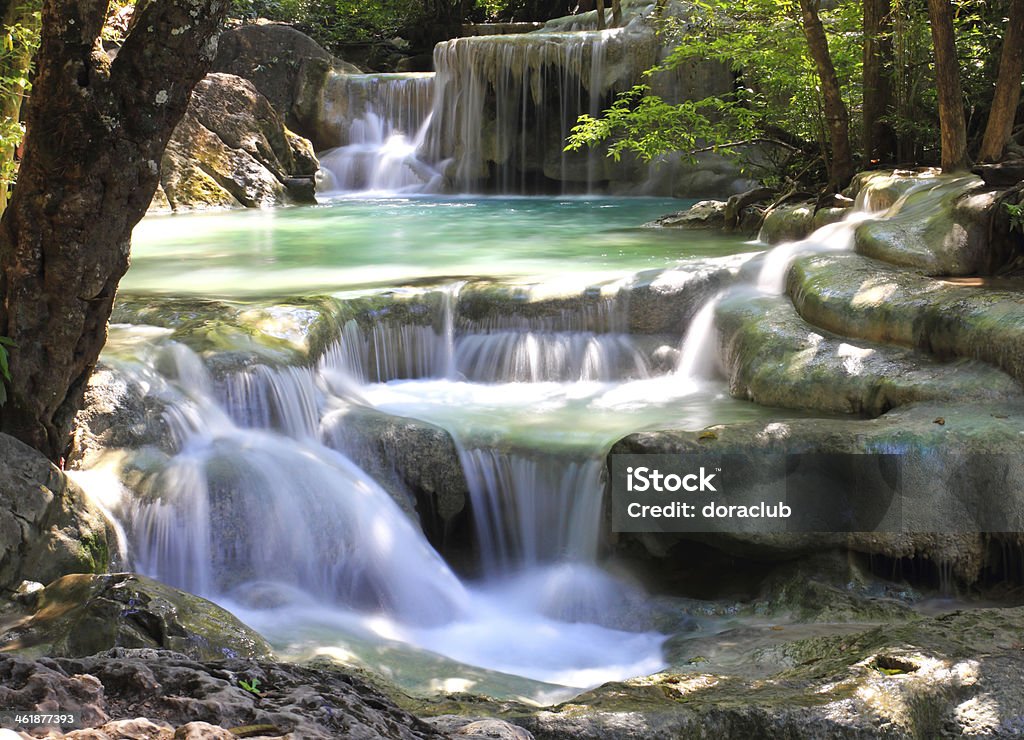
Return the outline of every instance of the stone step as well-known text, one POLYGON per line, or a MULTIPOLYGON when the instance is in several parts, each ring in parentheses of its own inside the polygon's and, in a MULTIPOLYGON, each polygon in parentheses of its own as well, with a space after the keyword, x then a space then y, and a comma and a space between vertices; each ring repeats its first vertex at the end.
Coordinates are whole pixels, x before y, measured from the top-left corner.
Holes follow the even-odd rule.
POLYGON ((1001 369, 1018 380, 1024 382, 1024 285, 980 279, 957 281, 930 278, 854 254, 831 254, 800 259, 792 266, 788 279, 788 290, 799 313, 805 320, 823 329, 860 340, 911 347, 944 358, 958 357, 982 360, 1001 369))
POLYGON ((847 340, 811 326, 798 313, 787 297, 770 297, 735 292, 720 303, 715 313, 722 356, 732 395, 763 405, 810 411, 877 416, 893 408, 915 403, 941 401, 988 401, 1020 398, 1022 392, 1014 379, 984 363, 972 360, 943 363, 910 350, 861 341, 847 340))

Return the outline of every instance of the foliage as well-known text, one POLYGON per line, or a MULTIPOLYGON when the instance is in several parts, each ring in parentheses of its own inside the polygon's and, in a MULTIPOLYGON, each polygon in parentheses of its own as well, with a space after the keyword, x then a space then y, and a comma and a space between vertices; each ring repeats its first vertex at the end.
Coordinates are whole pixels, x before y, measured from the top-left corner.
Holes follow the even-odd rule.
POLYGON ((252 694, 259 696, 261 694, 259 687, 261 683, 258 678, 254 678, 250 681, 243 679, 238 680, 239 686, 244 690, 252 694))
POLYGON ((1015 231, 1024 235, 1024 205, 1005 203, 1004 208, 1009 217, 1010 230, 1015 231))
MULTIPOLYGON (((662 33, 679 43, 672 54, 648 75, 709 59, 729 65, 737 80, 732 94, 673 105, 637 87, 623 95, 599 118, 582 116, 567 143, 570 150, 610 141, 609 156, 617 157, 628 151, 646 159, 677 150, 686 155, 707 148, 737 156, 746 170, 774 186, 807 170, 815 174, 813 157, 827 154, 828 140, 819 86, 802 28, 796 0, 697 0, 687 21, 668 20, 662 33), (792 148, 780 147, 770 172, 756 172, 736 142, 780 140, 792 148)), ((888 37, 893 47, 894 110, 887 119, 897 133, 899 162, 928 164, 938 161, 940 139, 932 46, 926 0, 893 0, 888 37)), ((994 0, 953 0, 956 32, 970 133, 978 135, 984 126, 998 64, 999 40, 1003 33, 1005 2, 994 0)), ((863 56, 862 2, 841 0, 819 10, 828 37, 829 49, 851 118, 850 137, 855 150, 860 148, 863 56)))
MULTIPOLYGON (((802 169, 826 146, 827 136, 818 80, 803 34, 797 3, 793 0, 698 0, 687 22, 673 21, 662 31, 679 44, 662 65, 647 74, 651 76, 682 66, 709 60, 727 65, 737 78, 733 93, 674 105, 650 94, 638 98, 635 89, 621 99, 600 119, 582 118, 568 145, 573 149, 611 139, 611 157, 629 150, 647 159, 674 150, 690 153, 707 148, 742 156, 739 142, 785 139, 783 160, 774 163, 775 173, 758 173, 768 180, 779 180, 794 168, 802 169)), ((833 10, 820 12, 830 38, 830 48, 848 108, 859 109, 861 89, 850 81, 859 80, 861 64, 859 3, 841 3, 833 10)), ((750 172, 754 162, 745 161, 745 168, 750 172)))
POLYGON ((0 336, 0 406, 6 403, 7 397, 5 382, 9 382, 13 379, 10 374, 9 363, 8 347, 16 347, 13 341, 6 337, 0 336))
POLYGON ((14 23, 3 27, 0 39, 0 106, 4 114, 0 120, 0 188, 7 189, 16 178, 17 166, 12 153, 24 135, 24 128, 18 117, 21 99, 30 89, 30 71, 31 59, 39 45, 39 29, 40 15, 37 2, 27 2, 16 8, 13 17, 18 20, 14 23))

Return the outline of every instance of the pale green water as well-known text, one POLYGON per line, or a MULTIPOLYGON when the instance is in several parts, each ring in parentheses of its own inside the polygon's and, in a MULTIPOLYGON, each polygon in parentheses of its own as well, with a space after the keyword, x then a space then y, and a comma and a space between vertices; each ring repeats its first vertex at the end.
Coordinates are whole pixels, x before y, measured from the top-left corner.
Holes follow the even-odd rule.
POLYGON ((134 230, 132 267, 122 283, 123 292, 251 298, 441 282, 472 277, 518 278, 584 274, 594 279, 634 271, 671 266, 684 259, 711 257, 756 249, 740 241, 691 232, 639 228, 643 223, 690 205, 685 201, 658 199, 570 199, 484 198, 474 199, 398 198, 378 200, 339 200, 319 207, 148 217, 134 230))

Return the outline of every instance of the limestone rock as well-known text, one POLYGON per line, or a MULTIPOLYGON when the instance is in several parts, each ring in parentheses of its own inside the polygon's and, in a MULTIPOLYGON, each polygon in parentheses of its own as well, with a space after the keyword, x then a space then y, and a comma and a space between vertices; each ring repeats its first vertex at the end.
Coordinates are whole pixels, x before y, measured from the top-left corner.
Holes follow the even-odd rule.
POLYGON ((0 636, 6 648, 59 657, 83 657, 116 647, 139 648, 149 647, 169 649, 196 659, 210 660, 234 657, 266 659, 273 653, 265 640, 226 611, 210 602, 141 576, 122 573, 102 576, 68 575, 50 584, 41 594, 34 614, 0 636))
POLYGON ((799 203, 781 205, 767 212, 764 219, 759 235, 759 239, 768 244, 776 244, 803 239, 813 231, 815 214, 813 204, 799 203))
POLYGON ((704 200, 698 202, 686 210, 667 215, 644 225, 648 227, 658 228, 709 229, 724 229, 725 223, 726 202, 716 200, 704 200))
POLYGON ((817 255, 796 261, 789 274, 788 289, 800 314, 813 324, 849 337, 918 348, 941 357, 978 358, 998 367, 1024 383, 1024 304, 1021 300, 1021 283, 978 280, 959 282, 933 279, 854 254, 817 255))
POLYGON ((711 430, 645 432, 628 436, 614 445, 610 454, 726 454, 747 472, 739 477, 753 485, 763 479, 762 454, 771 452, 841 454, 900 454, 904 532, 837 534, 801 533, 758 534, 730 533, 695 535, 649 533, 635 538, 650 554, 672 563, 674 547, 685 540, 698 540, 718 550, 752 560, 778 560, 834 549, 931 563, 936 573, 946 570, 968 584, 975 581, 985 566, 999 567, 999 554, 989 546, 992 539, 1016 545, 1016 535, 986 535, 982 532, 1014 532, 1024 527, 1024 499, 1010 493, 1024 491, 1024 443, 1019 430, 1024 427, 1024 406, 1019 403, 977 403, 970 405, 912 405, 870 420, 797 418, 713 426, 711 430), (944 425, 934 423, 941 415, 944 425))
POLYGON ((895 211, 889 210, 886 219, 866 222, 857 227, 855 239, 857 252, 895 265, 915 269, 932 276, 955 276, 988 274, 1005 264, 1012 252, 1012 246, 1006 239, 992 239, 991 222, 998 200, 998 192, 986 189, 977 177, 942 178, 931 183, 919 184, 902 197, 895 211))
POLYGON ((911 351, 843 339, 817 330, 803 322, 787 298, 750 297, 744 295, 723 300, 716 309, 716 324, 719 331, 722 355, 733 395, 764 405, 826 412, 877 415, 898 406, 925 401, 987 401, 1020 397, 1019 385, 1011 378, 988 365, 970 360, 942 364, 911 351))
POLYGON ((24 580, 47 583, 67 573, 102 573, 108 567, 114 536, 101 512, 88 500, 82 490, 39 453, 12 437, 0 433, 0 589, 12 590, 24 580))
POLYGON ((319 166, 309 142, 290 132, 265 97, 247 80, 227 74, 210 74, 196 86, 187 112, 175 130, 163 157, 161 175, 162 198, 174 209, 233 207, 261 207, 295 202, 314 203, 313 179, 319 166))

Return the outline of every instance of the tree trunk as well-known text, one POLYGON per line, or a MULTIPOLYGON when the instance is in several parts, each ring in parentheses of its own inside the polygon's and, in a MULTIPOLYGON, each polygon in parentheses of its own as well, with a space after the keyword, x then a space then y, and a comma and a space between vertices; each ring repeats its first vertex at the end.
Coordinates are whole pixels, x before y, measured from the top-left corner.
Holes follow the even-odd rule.
POLYGON ((964 103, 959 72, 959 64, 955 44, 952 7, 949 0, 928 0, 929 16, 933 40, 935 56, 936 81, 941 131, 941 166, 944 171, 959 171, 967 168, 967 142, 964 103))
POLYGON ((894 130, 890 122, 882 120, 893 113, 892 72, 894 68, 893 47, 891 33, 891 0, 865 0, 863 20, 864 36, 863 59, 863 122, 864 156, 866 164, 877 162, 892 162, 895 157, 896 142, 894 130))
POLYGON ((987 124, 979 157, 980 162, 996 162, 1002 159, 1007 145, 1010 139, 1020 98, 1022 75, 1024 71, 1024 0, 1011 0, 1008 21, 1003 41, 999 70, 992 106, 987 124))
POLYGON ((854 170, 849 135, 849 115, 841 94, 839 82, 832 62, 824 29, 818 14, 819 1, 815 0, 800 0, 804 33, 821 83, 825 114, 832 151, 832 159, 829 169, 831 186, 838 188, 844 187, 852 177, 854 170))
POLYGON ((621 0, 612 0, 612 25, 615 27, 622 27, 622 15, 621 0))
POLYGON ((12 200, 0 223, 0 335, 13 338, 7 403, 0 408, 0 429, 26 442, 56 461, 65 453, 73 418, 103 344, 116 288, 128 265, 131 230, 146 212, 157 185, 161 156, 172 131, 185 112, 194 85, 204 76, 216 52, 216 35, 231 4, 225 0, 157 0, 147 5, 113 62, 101 49, 99 38, 107 10, 108 0, 43 0, 41 45, 32 95, 28 105, 25 154, 12 200))
POLYGON ((602 31, 605 27, 605 4, 604 0, 597 0, 596 4, 597 6, 596 13, 597 11, 597 29, 602 31))

